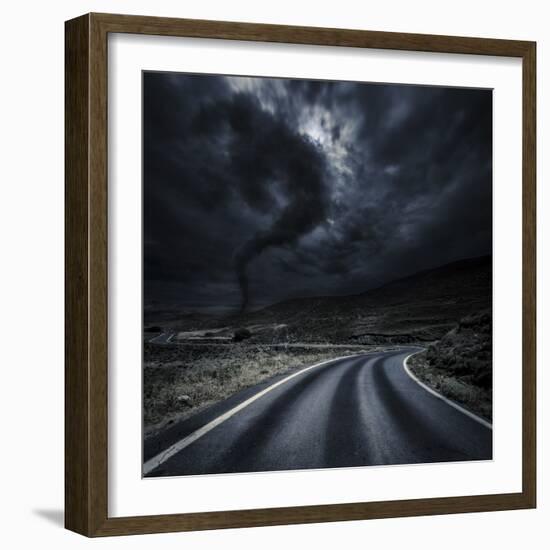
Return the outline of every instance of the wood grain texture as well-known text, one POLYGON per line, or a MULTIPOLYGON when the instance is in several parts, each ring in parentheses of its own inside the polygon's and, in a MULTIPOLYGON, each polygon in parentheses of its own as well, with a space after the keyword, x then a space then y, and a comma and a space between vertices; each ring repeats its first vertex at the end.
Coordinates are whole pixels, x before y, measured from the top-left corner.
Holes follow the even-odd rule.
POLYGON ((522 341, 523 345, 522 386, 523 414, 522 422, 523 440, 522 458, 523 462, 523 491, 532 508, 536 506, 536 46, 533 42, 524 54, 522 63, 523 85, 522 187, 523 231, 522 239, 523 257, 522 273, 523 293, 523 330, 522 341))
POLYGON ((88 110, 89 66, 89 46, 88 42, 89 18, 84 16, 66 23, 65 38, 65 111, 66 115, 65 130, 65 523, 66 527, 81 533, 89 533, 90 494, 89 417, 88 397, 90 389, 88 374, 88 312, 89 308, 88 289, 88 241, 89 227, 87 221, 88 202, 89 116, 88 110))
POLYGON ((90 14, 66 22, 66 349, 65 414, 66 528, 88 536, 118 535, 366 519, 531 508, 536 504, 535 268, 535 220, 536 68, 535 43, 520 41, 253 24, 102 14, 90 14), (108 518, 108 415, 107 404, 108 386, 108 302, 107 73, 107 40, 109 32, 339 46, 519 57, 523 60, 523 435, 523 489, 521 493, 345 504, 116 518, 108 518))
POLYGON ((89 237, 89 260, 90 264, 89 289, 90 304, 89 311, 89 324, 91 337, 89 348, 89 375, 90 381, 89 404, 90 448, 91 506, 90 522, 92 532, 96 532, 106 522, 108 507, 108 353, 108 192, 107 159, 107 36, 100 26, 90 17, 90 31, 89 35, 90 51, 89 126, 91 150, 89 161, 89 224, 91 229, 89 237))
POLYGON ((336 46, 434 52, 490 55, 520 57, 529 47, 529 42, 522 41, 421 34, 310 27, 184 19, 106 14, 91 14, 95 21, 104 27, 106 32, 128 33, 171 36, 180 36, 237 40, 336 46))
POLYGON ((522 493, 515 494, 487 495, 465 497, 441 498, 342 504, 216 512, 115 518, 110 518, 94 536, 103 536, 141 534, 167 532, 235 528, 283 525, 371 519, 379 519, 460 513, 466 513, 521 509, 530 507, 522 493))

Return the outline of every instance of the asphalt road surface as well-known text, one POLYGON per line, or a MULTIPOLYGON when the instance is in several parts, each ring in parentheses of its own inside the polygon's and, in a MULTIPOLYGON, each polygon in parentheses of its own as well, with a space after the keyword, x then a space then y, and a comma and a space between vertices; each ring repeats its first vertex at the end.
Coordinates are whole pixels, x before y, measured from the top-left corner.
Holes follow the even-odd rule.
POLYGON ((409 376, 403 366, 404 359, 417 349, 411 348, 362 355, 333 361, 305 371, 269 390, 256 399, 252 398, 284 378, 275 379, 239 394, 147 441, 144 446, 144 476, 156 476, 267 471, 476 460, 492 459, 492 429, 461 412, 427 391, 409 376))
POLYGON ((170 342, 175 335, 175 333, 173 332, 162 332, 162 333, 156 336, 152 337, 149 341, 149 343, 153 343, 160 344, 170 343, 170 342))

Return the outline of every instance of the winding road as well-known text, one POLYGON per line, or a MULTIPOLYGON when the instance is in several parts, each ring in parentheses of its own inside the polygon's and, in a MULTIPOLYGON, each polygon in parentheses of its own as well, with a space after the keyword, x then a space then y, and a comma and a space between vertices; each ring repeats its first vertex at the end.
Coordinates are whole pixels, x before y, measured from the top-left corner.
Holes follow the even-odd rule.
POLYGON ((161 332, 161 333, 149 339, 149 343, 162 344, 166 344, 170 343, 172 339, 175 335, 177 333, 171 332, 161 332))
POLYGON ((404 360, 419 348, 404 348, 399 350, 377 352, 338 359, 304 369, 290 376, 277 378, 242 392, 146 441, 144 448, 144 476, 156 476, 248 472, 476 460, 492 459, 492 429, 488 423, 455 407, 420 385, 405 369, 404 360))

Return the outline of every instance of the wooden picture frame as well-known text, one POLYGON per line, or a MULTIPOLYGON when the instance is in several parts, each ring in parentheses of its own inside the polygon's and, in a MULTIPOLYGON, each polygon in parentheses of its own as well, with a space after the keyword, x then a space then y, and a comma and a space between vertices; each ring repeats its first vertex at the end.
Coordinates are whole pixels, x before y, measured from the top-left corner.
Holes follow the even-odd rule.
POLYGON ((102 14, 88 14, 66 22, 66 96, 65 100, 66 134, 65 186, 66 190, 65 224, 66 246, 65 471, 65 527, 87 536, 102 536, 383 518, 530 508, 536 506, 536 352, 535 331, 536 253, 535 220, 536 145, 535 141, 536 103, 536 47, 535 42, 366 31, 102 14), (108 517, 107 302, 108 288, 107 263, 107 38, 109 33, 120 33, 333 46, 513 57, 521 59, 523 75, 523 183, 523 336, 522 392, 523 404, 522 491, 517 493, 326 505, 131 517, 108 517))

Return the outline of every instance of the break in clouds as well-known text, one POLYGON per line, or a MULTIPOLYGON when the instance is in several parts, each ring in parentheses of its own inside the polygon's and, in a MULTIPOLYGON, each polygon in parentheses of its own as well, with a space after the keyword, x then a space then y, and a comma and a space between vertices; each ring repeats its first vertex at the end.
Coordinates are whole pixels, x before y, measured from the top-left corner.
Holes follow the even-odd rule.
POLYGON ((414 272, 464 258, 489 254, 492 241, 492 93, 488 90, 259 78, 192 75, 176 73, 144 73, 144 270, 146 303, 175 304, 189 311, 237 311, 241 308, 257 308, 292 297, 357 293, 414 272))

